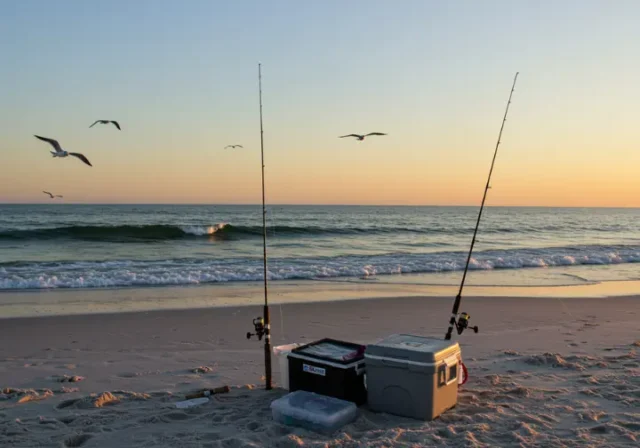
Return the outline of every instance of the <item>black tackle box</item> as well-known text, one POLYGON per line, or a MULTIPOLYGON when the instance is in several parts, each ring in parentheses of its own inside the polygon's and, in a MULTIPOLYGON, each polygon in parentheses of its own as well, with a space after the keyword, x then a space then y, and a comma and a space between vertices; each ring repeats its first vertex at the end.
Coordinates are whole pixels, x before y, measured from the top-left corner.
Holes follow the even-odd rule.
POLYGON ((326 338, 293 349, 288 355, 289 371, 289 391, 303 390, 350 401, 360 405, 366 402, 367 395, 364 380, 365 368, 364 353, 366 346, 348 342, 326 338))

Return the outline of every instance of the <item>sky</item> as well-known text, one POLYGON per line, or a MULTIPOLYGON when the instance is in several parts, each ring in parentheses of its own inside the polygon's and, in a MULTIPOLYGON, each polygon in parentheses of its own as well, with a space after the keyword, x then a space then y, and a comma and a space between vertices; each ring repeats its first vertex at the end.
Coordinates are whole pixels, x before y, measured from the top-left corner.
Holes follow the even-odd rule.
POLYGON ((492 181, 488 205, 640 207, 640 127, 637 120, 640 101, 640 1, 523 1, 331 0, 319 1, 111 0, 107 2, 28 0, 0 1, 0 203, 50 202, 42 190, 64 195, 66 203, 259 203, 261 199, 257 64, 262 62, 267 202, 281 204, 479 205, 514 73, 520 72, 492 181), (46 144, 32 135, 56 138, 66 150, 84 153, 95 165, 91 168, 72 158, 53 159, 46 144), (374 131, 389 133, 360 142, 337 136, 374 131), (123 131, 107 126, 88 127, 97 119, 117 119, 123 131), (223 149, 228 144, 243 144, 244 149, 223 149))

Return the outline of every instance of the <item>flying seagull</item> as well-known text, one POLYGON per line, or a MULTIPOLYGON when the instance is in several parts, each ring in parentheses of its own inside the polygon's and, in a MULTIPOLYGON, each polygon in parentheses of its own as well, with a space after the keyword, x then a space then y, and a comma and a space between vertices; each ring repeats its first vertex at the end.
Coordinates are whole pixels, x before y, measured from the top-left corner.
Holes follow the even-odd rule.
POLYGON ((338 137, 340 138, 351 137, 355 137, 358 141, 362 141, 368 136, 383 136, 388 134, 376 132, 373 132, 365 135, 355 134, 351 134, 338 137))
POLYGON ((92 165, 89 161, 84 155, 80 153, 68 152, 62 149, 60 145, 56 140, 34 135, 37 138, 43 141, 45 141, 52 145, 56 152, 51 151, 52 157, 66 157, 70 155, 76 157, 82 161, 87 165, 92 166, 92 165))
POLYGON ((96 120, 90 127, 90 128, 99 123, 102 124, 113 124, 119 130, 121 130, 121 128, 118 122, 113 120, 96 120))
POLYGON ((243 146, 241 145, 228 145, 223 149, 232 148, 237 148, 235 147, 243 148, 243 146))
POLYGON ((49 195, 51 199, 54 199, 56 197, 63 198, 63 196, 61 195, 54 195, 51 193, 47 191, 43 191, 43 193, 49 195))

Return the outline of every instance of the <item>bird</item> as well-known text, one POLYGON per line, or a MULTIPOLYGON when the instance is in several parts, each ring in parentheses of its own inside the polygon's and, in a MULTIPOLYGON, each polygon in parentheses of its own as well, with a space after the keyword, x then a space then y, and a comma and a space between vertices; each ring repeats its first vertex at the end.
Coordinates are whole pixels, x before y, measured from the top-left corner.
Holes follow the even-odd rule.
POLYGON ((113 120, 96 120, 89 128, 93 127, 94 125, 99 123, 102 124, 113 124, 119 130, 121 130, 121 128, 118 122, 113 120))
POLYGON ((36 135, 33 135, 37 138, 43 141, 45 141, 52 145, 55 150, 50 153, 55 157, 66 157, 70 155, 75 157, 79 159, 89 166, 93 166, 89 161, 84 155, 80 153, 68 152, 62 149, 60 145, 56 140, 36 135))
POLYGON ((365 135, 355 134, 351 134, 338 137, 340 138, 351 137, 355 137, 358 141, 362 141, 368 136, 383 136, 388 134, 377 132, 373 132, 365 135))
POLYGON ((237 148, 235 147, 243 148, 243 146, 238 144, 236 145, 228 145, 223 149, 232 148, 237 148))
POLYGON ((51 199, 53 199, 57 197, 62 198, 64 197, 61 195, 54 195, 51 193, 47 191, 43 191, 43 193, 49 195, 51 199))

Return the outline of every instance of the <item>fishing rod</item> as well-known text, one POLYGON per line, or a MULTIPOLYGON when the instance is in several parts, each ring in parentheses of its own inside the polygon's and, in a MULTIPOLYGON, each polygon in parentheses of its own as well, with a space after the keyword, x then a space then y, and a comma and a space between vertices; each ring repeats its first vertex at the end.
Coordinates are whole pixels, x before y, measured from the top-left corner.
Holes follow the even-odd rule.
POLYGON ((263 317, 253 318, 254 333, 247 332, 247 340, 256 335, 260 341, 264 335, 265 374, 266 390, 272 390, 272 384, 271 346, 270 319, 268 300, 268 281, 267 258, 267 247, 266 240, 267 236, 265 194, 264 157, 263 122, 262 104, 261 63, 258 64, 259 95, 260 129, 261 161, 262 185, 262 212, 263 234, 263 251, 264 281, 264 302, 263 317))
POLYGON ((475 227, 459 290, 454 302, 448 330, 445 336, 445 340, 450 340, 455 326, 458 335, 461 335, 465 329, 469 328, 473 329, 476 334, 479 330, 477 326, 469 327, 470 314, 464 312, 459 314, 459 309, 461 301, 463 289, 474 247, 487 194, 490 188, 490 182, 499 146, 501 142, 502 133, 504 128, 516 83, 519 72, 517 72, 514 78, 512 88, 510 92, 503 119, 500 129, 490 169, 475 227))

